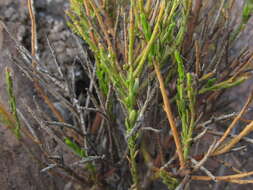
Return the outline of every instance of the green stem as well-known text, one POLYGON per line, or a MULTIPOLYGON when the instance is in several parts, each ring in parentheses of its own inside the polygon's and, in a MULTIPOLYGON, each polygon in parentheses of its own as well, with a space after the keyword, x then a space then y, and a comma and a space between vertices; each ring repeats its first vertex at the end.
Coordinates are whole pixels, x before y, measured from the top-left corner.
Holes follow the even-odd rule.
POLYGON ((165 4, 164 0, 161 4, 157 22, 154 28, 154 30, 151 36, 151 38, 148 43, 145 49, 141 59, 134 73, 134 78, 136 78, 141 72, 144 64, 148 56, 150 49, 151 51, 152 46, 155 41, 155 40, 157 37, 158 32, 160 23, 165 9, 165 4))

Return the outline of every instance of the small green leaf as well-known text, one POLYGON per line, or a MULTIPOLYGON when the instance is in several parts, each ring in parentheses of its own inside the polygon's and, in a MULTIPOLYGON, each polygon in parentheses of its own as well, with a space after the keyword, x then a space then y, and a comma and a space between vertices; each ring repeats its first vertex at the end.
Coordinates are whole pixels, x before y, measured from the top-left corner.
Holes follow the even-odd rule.
POLYGON ((136 121, 138 114, 136 110, 132 110, 129 115, 129 120, 131 123, 132 124, 136 121))
POLYGON ((146 17, 144 13, 141 13, 140 16, 143 30, 145 38, 147 41, 150 40, 151 36, 151 28, 146 17))
POLYGON ((244 6, 242 14, 242 20, 243 24, 246 24, 252 15, 253 11, 253 3, 249 1, 247 1, 244 6))
POLYGON ((67 146, 71 148, 77 155, 83 158, 83 157, 87 157, 87 156, 86 152, 82 149, 75 143, 72 141, 71 141, 67 136, 64 140, 67 146))
POLYGON ((179 82, 180 84, 183 80, 184 82, 185 76, 185 74, 183 62, 179 53, 176 49, 174 53, 174 54, 178 67, 179 82))
POLYGON ((11 112, 13 115, 15 119, 16 123, 15 127, 14 132, 17 138, 20 138, 21 136, 20 130, 21 126, 21 124, 18 115, 17 110, 16 99, 13 88, 13 79, 11 75, 11 69, 7 67, 5 69, 6 81, 7 85, 7 89, 9 101, 9 105, 11 112))

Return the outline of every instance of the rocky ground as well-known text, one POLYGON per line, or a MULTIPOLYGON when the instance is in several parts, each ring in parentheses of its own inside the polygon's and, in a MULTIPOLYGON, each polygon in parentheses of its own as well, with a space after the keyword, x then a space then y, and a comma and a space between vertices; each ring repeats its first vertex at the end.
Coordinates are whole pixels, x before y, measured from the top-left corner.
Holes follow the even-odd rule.
MULTIPOLYGON (((48 189, 56 190, 61 189, 77 189, 71 185, 71 181, 63 181, 59 178, 46 173, 41 173, 39 165, 31 158, 27 156, 27 151, 15 138, 8 130, 0 126, 0 189, 6 190, 13 189, 41 190, 48 189)), ((36 7, 38 30, 39 54, 40 60, 42 65, 54 65, 52 55, 46 42, 47 37, 54 47, 59 61, 62 64, 70 65, 74 61, 76 54, 76 44, 69 30, 66 26, 64 12, 68 6, 67 1, 63 0, 36 0, 35 8, 36 7)), ((26 47, 30 50, 30 23, 28 13, 26 6, 26 1, 0 0, 0 19, 4 21, 12 35, 26 47)), ((18 94, 18 101, 25 97, 34 95, 34 91, 31 87, 31 83, 20 73, 16 67, 11 64, 7 55, 18 56, 15 46, 9 35, 0 26, 0 99, 6 103, 5 85, 4 82, 4 68, 8 66, 12 67, 14 71, 15 86, 16 94, 18 94)), ((247 92, 252 86, 252 80, 242 86, 239 91, 237 88, 228 91, 227 96, 235 99, 233 107, 236 111, 240 110, 241 106, 247 97, 247 92)), ((251 151, 246 155, 239 154, 234 158, 234 163, 237 167, 249 170, 253 170, 253 161, 250 155, 251 151)), ((204 183, 195 183, 194 189, 225 189, 237 189, 240 187, 235 185, 220 184, 216 185, 204 183)), ((247 43, 251 41, 249 33, 245 32, 240 42, 237 45, 238 50, 247 43)), ((253 186, 240 186, 241 189, 251 189, 253 186)), ((251 30, 253 26, 248 26, 247 32, 251 30)), ((217 168, 221 173, 223 168, 217 168)))

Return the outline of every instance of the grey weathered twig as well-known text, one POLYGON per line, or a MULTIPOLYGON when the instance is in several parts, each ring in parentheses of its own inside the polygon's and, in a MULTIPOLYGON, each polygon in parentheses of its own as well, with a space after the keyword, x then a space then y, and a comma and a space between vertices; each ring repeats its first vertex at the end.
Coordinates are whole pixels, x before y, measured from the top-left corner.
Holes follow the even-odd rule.
MULTIPOLYGON (((200 170, 201 170, 206 173, 209 177, 211 177, 212 180, 216 182, 217 182, 216 177, 207 169, 203 166, 200 166, 200 170)), ((192 163, 198 166, 199 164, 199 162, 195 160, 195 159, 191 157, 190 159, 192 163)))
POLYGON ((58 60, 56 54, 55 56, 55 52, 48 38, 48 36, 46 36, 47 42, 50 50, 53 57, 54 62, 56 66, 56 68, 58 72, 59 73, 61 78, 65 77, 64 76, 64 74, 62 73, 64 73, 62 68, 63 68, 60 64, 58 60))
POLYGON ((72 166, 82 165, 86 163, 98 160, 103 160, 105 157, 105 155, 101 155, 103 156, 89 156, 71 164, 69 165, 72 166))

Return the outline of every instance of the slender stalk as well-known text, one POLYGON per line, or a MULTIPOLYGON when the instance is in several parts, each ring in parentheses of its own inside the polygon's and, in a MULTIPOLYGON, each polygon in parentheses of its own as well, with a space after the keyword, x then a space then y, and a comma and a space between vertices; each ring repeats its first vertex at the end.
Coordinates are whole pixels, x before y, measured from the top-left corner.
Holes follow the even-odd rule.
POLYGON ((131 0, 130 16, 130 21, 129 36, 129 43, 128 58, 128 65, 129 63, 131 70, 132 68, 133 63, 133 59, 134 43, 134 18, 133 11, 134 5, 133 0, 131 0))
POLYGON ((236 136, 228 143, 221 149, 219 149, 212 154, 212 156, 220 155, 221 154, 225 153, 229 151, 244 137, 248 134, 253 131, 253 121, 245 127, 241 133, 240 133, 236 136))
POLYGON ((240 112, 234 119, 227 129, 224 133, 222 137, 221 137, 217 143, 216 148, 223 142, 224 142, 224 141, 229 134, 236 125, 242 116, 245 112, 251 102, 253 97, 253 93, 251 93, 247 100, 246 104, 244 106, 240 112))
POLYGON ((155 26, 153 32, 149 41, 146 47, 143 52, 143 54, 139 63, 135 71, 134 72, 134 77, 138 76, 142 70, 144 64, 148 56, 150 50, 151 50, 153 43, 154 43, 157 36, 160 23, 165 9, 165 3, 163 0, 160 6, 160 9, 156 25, 155 26))
MULTIPOLYGON (((31 52, 32 56, 34 56, 35 58, 37 47, 37 36, 36 23, 34 9, 34 5, 33 7, 34 3, 33 0, 29 0, 27 1, 28 3, 28 7, 31 23, 31 52)), ((33 60, 32 64, 35 69, 37 63, 34 61, 33 60)))
POLYGON ((14 130, 15 134, 18 139, 21 137, 20 128, 21 130, 21 125, 19 117, 17 112, 17 108, 16 99, 13 89, 13 79, 11 75, 11 69, 7 67, 6 68, 5 72, 6 76, 7 89, 9 101, 9 105, 11 112, 13 115, 15 119, 16 123, 14 130))
MULTIPOLYGON (((215 179, 219 181, 225 181, 223 180, 227 181, 237 179, 243 178, 248 176, 253 175, 253 171, 249 172, 246 172, 238 174, 231 175, 225 176, 216 176, 215 179)), ((190 177, 194 180, 202 180, 207 181, 212 180, 211 177, 207 176, 192 176, 190 177)))
POLYGON ((154 66, 155 70, 160 86, 161 93, 163 98, 164 105, 164 109, 167 115, 167 117, 169 121, 173 136, 176 146, 177 150, 178 157, 179 155, 180 166, 182 169, 186 166, 183 154, 182 147, 177 129, 172 111, 170 104, 170 101, 166 91, 162 75, 161 74, 158 64, 159 63, 154 62, 154 66))
POLYGON ((135 135, 131 137, 130 137, 128 141, 128 145, 130 154, 130 162, 131 166, 130 169, 132 177, 133 183, 135 186, 137 190, 141 189, 140 188, 140 184, 139 180, 138 169, 136 161, 136 157, 138 152, 136 149, 136 137, 135 135))

